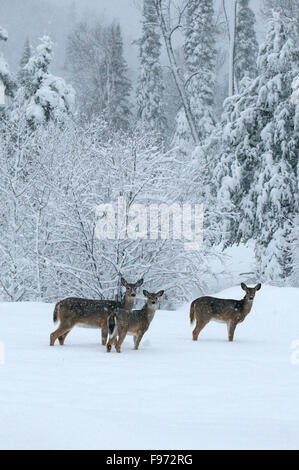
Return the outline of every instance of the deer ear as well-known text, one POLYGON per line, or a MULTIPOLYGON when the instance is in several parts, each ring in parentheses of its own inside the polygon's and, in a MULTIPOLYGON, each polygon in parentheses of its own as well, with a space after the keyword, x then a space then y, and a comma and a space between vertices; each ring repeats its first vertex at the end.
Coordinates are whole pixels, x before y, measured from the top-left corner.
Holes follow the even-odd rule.
POLYGON ((141 280, 138 280, 136 284, 137 286, 138 287, 139 287, 143 284, 144 280, 143 279, 139 279, 141 280))
POLYGON ((158 292, 157 295, 157 296, 161 297, 164 293, 164 290, 162 290, 158 292))
POLYGON ((143 290, 143 295, 147 297, 149 296, 149 294, 147 290, 143 290))
POLYGON ((126 280, 122 277, 121 278, 121 284, 124 286, 128 285, 127 284, 126 280))
POLYGON ((258 283, 255 288, 256 291, 260 290, 261 286, 261 283, 258 283))
POLYGON ((246 287, 245 283, 242 282, 241 284, 241 288, 245 291, 247 291, 247 285, 246 287))

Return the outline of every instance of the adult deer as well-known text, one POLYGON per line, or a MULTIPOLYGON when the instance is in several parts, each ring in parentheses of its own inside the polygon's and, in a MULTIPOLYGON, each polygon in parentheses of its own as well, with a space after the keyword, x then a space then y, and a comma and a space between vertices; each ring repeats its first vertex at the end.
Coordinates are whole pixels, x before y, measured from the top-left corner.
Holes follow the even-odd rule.
POLYGON ((157 293, 150 293, 143 289, 143 294, 148 298, 143 308, 139 310, 127 311, 123 309, 119 309, 119 311, 113 313, 108 317, 109 337, 106 348, 109 353, 114 343, 116 351, 120 353, 121 344, 122 344, 127 334, 134 336, 134 349, 137 350, 144 334, 148 329, 158 307, 158 301, 165 291, 162 290, 157 293))
POLYGON ((67 335, 75 325, 92 328, 102 328, 102 344, 105 345, 107 340, 108 332, 107 320, 110 313, 117 308, 122 308, 129 311, 134 307, 137 289, 143 284, 143 278, 135 283, 129 283, 123 278, 121 278, 121 283, 126 289, 123 299, 119 302, 114 300, 96 300, 80 298, 67 298, 55 304, 53 318, 54 322, 60 319, 60 325, 50 336, 50 346, 53 346, 57 338, 62 346, 67 335))
POLYGON ((233 341, 235 329, 238 323, 243 322, 246 317, 250 312, 252 307, 255 294, 261 287, 260 283, 253 288, 249 288, 243 283, 241 283, 241 288, 245 291, 245 295, 242 300, 222 299, 211 297, 201 297, 193 301, 190 306, 190 319, 191 325, 196 319, 196 325, 193 331, 193 340, 196 341, 201 330, 211 321, 216 321, 226 323, 228 330, 228 340, 233 341))

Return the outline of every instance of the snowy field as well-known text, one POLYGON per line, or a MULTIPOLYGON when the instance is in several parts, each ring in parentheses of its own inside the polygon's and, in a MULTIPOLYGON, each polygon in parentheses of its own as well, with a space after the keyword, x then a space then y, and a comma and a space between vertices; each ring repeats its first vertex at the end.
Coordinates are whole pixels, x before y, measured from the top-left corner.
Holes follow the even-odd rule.
MULTIPOLYGON (((132 337, 128 337, 123 346, 123 352, 107 354, 99 343, 100 331, 75 328, 67 338, 65 346, 48 347, 49 335, 54 328, 52 321, 53 305, 33 303, 0 303, 0 339, 5 345, 5 362, 0 367, 0 449, 230 449, 264 448, 295 449, 299 447, 299 365, 292 364, 291 356, 299 358, 291 348, 291 342, 299 338, 299 289, 263 286, 256 296, 252 311, 243 324, 237 326, 234 343, 227 343, 226 325, 211 323, 202 331, 198 342, 192 342, 188 314, 188 304, 176 312, 158 311, 138 351, 132 350, 132 337)), ((243 292, 239 287, 232 287, 216 296, 242 298, 243 292)))

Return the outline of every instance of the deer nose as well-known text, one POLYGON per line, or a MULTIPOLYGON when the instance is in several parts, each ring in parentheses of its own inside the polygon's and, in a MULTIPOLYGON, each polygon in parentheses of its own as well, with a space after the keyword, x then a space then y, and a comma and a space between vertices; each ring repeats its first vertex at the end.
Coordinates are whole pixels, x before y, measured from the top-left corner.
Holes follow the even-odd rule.
POLYGON ((155 304, 157 302, 153 301, 152 300, 152 304, 155 304))
POLYGON ((131 296, 134 297, 137 295, 134 293, 132 293, 131 296))

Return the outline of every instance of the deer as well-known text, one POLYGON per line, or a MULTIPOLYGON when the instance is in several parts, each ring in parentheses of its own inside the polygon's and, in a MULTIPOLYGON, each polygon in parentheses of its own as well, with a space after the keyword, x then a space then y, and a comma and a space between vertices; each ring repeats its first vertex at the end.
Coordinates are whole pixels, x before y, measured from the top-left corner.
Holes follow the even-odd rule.
POLYGON ((65 338, 75 325, 92 328, 101 328, 101 333, 102 345, 106 345, 108 334, 107 318, 111 312, 117 308, 122 308, 128 311, 133 309, 136 298, 137 289, 143 284, 143 278, 134 283, 128 283, 122 276, 121 281, 121 285, 125 287, 126 291, 121 301, 111 300, 96 300, 81 298, 70 297, 60 301, 55 306, 53 316, 54 323, 60 320, 60 325, 50 336, 50 346, 54 346, 56 339, 58 338, 60 345, 64 345, 65 338))
POLYGON ((196 342, 199 334, 206 325, 211 321, 226 323, 228 332, 228 341, 232 342, 234 338, 234 333, 237 325, 242 322, 250 312, 252 307, 254 298, 256 293, 261 287, 260 283, 253 288, 247 287, 245 283, 241 282, 241 287, 245 292, 245 297, 241 300, 225 299, 221 299, 207 296, 198 298, 191 303, 190 308, 190 318, 191 326, 196 319, 196 325, 192 333, 193 339, 196 342))
POLYGON ((164 294, 164 290, 162 290, 157 293, 150 293, 146 290, 143 290, 143 295, 148 298, 142 309, 129 311, 123 309, 119 309, 109 315, 107 322, 109 332, 109 336, 106 348, 106 352, 111 352, 113 343, 117 352, 121 353, 121 346, 127 334, 134 336, 134 349, 137 350, 143 336, 148 329, 153 319, 158 306, 158 299, 164 294))

